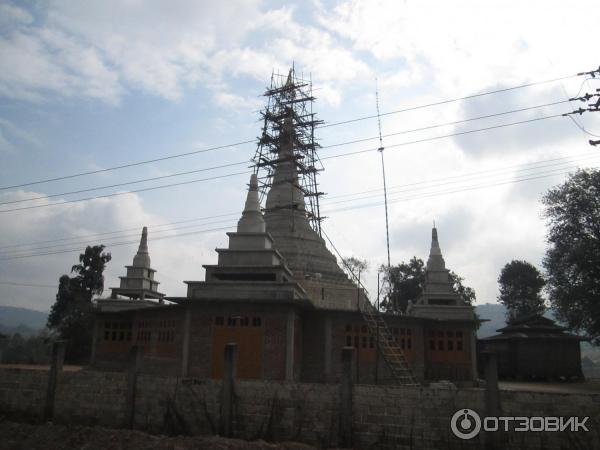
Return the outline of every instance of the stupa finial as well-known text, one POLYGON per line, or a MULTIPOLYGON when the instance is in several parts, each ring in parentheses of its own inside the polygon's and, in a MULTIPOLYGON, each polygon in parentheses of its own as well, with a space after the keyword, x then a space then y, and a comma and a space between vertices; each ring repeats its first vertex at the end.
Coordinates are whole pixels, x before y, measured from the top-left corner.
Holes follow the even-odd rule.
POLYGON ((133 266, 136 267, 151 268, 151 262, 148 250, 147 239, 148 232, 146 226, 144 226, 142 231, 142 235, 137 253, 134 258, 133 262, 133 266))
POLYGON ((257 174, 252 174, 250 178, 249 188, 245 205, 242 216, 238 222, 237 232, 241 232, 264 233, 266 229, 265 222, 260 207, 258 192, 258 181, 257 174))

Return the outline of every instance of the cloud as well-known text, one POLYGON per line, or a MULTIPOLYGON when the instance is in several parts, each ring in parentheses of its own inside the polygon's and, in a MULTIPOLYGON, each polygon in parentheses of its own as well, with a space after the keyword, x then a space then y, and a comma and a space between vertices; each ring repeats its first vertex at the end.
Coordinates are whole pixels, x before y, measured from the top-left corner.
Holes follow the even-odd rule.
POLYGON ((0 153, 5 152, 5 153, 14 151, 14 147, 12 143, 5 137, 5 132, 0 127, 0 153))
POLYGON ((121 88, 117 85, 118 76, 100 60, 98 53, 93 48, 82 45, 70 40, 61 32, 47 29, 40 29, 32 32, 18 31, 7 37, 0 37, 0 58, 3 62, 3 69, 0 73, 0 95, 30 101, 42 101, 47 93, 67 97, 78 96, 95 98, 110 103, 117 103, 121 88))
MULTIPOLYGON (((500 116, 474 122, 465 123, 455 126, 453 133, 464 133, 470 130, 498 126, 506 124, 520 122, 524 123, 484 132, 460 135, 453 138, 457 145, 470 156, 482 157, 494 154, 523 153, 524 148, 530 151, 560 145, 573 137, 573 126, 566 117, 559 115, 572 110, 572 105, 565 103, 560 104, 531 109, 513 114, 500 116), (559 117, 541 120, 536 119, 558 115, 559 117)), ((470 99, 461 103, 457 120, 461 120, 478 117, 558 102, 563 102, 568 99, 567 93, 558 85, 551 88, 517 90, 470 99)), ((494 85, 479 92, 506 89, 507 85, 494 85)))
POLYGON ((248 113, 253 110, 256 110, 262 107, 262 102, 256 98, 243 97, 224 91, 214 93, 215 103, 219 106, 226 109, 241 112, 248 113))
POLYGON ((34 20, 34 17, 27 11, 23 9, 10 4, 5 3, 0 5, 0 30, 2 30, 16 26, 25 25, 31 24, 34 20))
MULTIPOLYGON (((54 1, 47 4, 38 21, 28 20, 29 11, 8 4, 10 26, 0 34, 0 57, 8 68, 0 75, 0 95, 28 101, 42 101, 50 95, 89 98, 116 105, 125 94, 138 91, 172 101, 180 100, 187 90, 200 86, 212 90, 227 80, 246 77, 264 82, 267 70, 273 69, 285 72, 292 62, 317 74, 319 82, 328 84, 321 99, 333 105, 339 105, 342 86, 363 76, 370 76, 370 69, 324 29, 309 25, 300 25, 295 18, 295 8, 264 9, 262 2, 250 0, 234 4, 178 1, 169 3, 168 9, 159 1, 125 3, 118 1, 95 2, 85 5, 72 1, 54 1)), ((216 89, 214 97, 221 104, 225 95, 238 95, 216 89)))
POLYGON ((590 62, 589 51, 582 45, 573 46, 571 36, 577 36, 577 42, 592 42, 599 15, 592 0, 579 3, 582 13, 577 13, 559 1, 530 2, 515 4, 497 1, 483 3, 473 0, 446 2, 426 0, 398 2, 393 0, 368 1, 364 0, 349 0, 338 3, 331 9, 319 6, 319 22, 325 27, 350 42, 355 50, 369 54, 379 63, 396 63, 405 72, 408 79, 430 74, 429 89, 436 88, 447 94, 464 94, 495 84, 500 79, 510 83, 538 77, 550 78, 554 75, 561 76, 568 67, 588 66, 590 62), (555 67, 548 55, 560 55, 560 67, 555 67), (576 14, 577 20, 564 19, 571 14, 576 14))
POLYGON ((42 145, 41 141, 36 137, 34 133, 23 129, 9 120, 0 117, 0 152, 8 152, 12 153, 17 151, 18 144, 24 143, 38 147, 42 145))
MULTIPOLYGON (((156 225, 168 223, 168 219, 160 217, 147 211, 141 198, 134 194, 116 198, 95 200, 87 202, 27 211, 19 213, 5 213, 0 225, 0 258, 28 254, 72 250, 68 252, 28 258, 4 260, 0 266, 0 281, 30 284, 58 285, 58 279, 64 273, 69 273, 71 266, 77 262, 78 254, 84 250, 86 245, 104 244, 113 257, 105 273, 105 295, 110 294, 109 287, 118 286, 118 277, 125 274, 125 265, 130 264, 136 251, 142 226, 149 225, 149 247, 153 267, 158 271, 156 276, 162 291, 170 295, 185 295, 184 279, 202 279, 201 263, 215 262, 214 243, 225 231, 195 234, 179 238, 159 239, 165 237, 228 225, 201 223, 180 231, 156 225), (76 241, 54 241, 65 237, 72 238, 76 241), (12 247, 16 244, 32 243, 28 246, 12 247), (98 233, 106 233, 101 236, 87 237, 98 233), (114 234, 105 234, 117 230, 123 230, 114 234), (132 241, 126 245, 114 245, 132 241)), ((46 288, 0 285, 0 303, 10 305, 43 310, 48 310, 53 302, 55 291, 46 288)), ((0 194, 0 202, 40 196, 40 193, 19 191, 0 194)))

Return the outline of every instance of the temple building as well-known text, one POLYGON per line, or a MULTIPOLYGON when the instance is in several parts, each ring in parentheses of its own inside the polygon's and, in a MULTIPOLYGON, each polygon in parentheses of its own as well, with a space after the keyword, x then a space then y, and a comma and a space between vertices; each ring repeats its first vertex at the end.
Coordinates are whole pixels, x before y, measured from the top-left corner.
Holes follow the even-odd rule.
POLYGON ((499 334, 480 339, 478 343, 480 353, 493 352, 497 355, 498 373, 499 377, 505 379, 531 379, 556 380, 583 379, 581 360, 580 342, 587 339, 567 332, 565 328, 558 325, 552 320, 539 314, 532 314, 515 319, 502 328, 497 330, 499 334))
POLYGON ((267 211, 263 214, 260 208, 256 175, 251 176, 245 206, 235 232, 230 232, 228 248, 217 249, 218 264, 205 266, 205 281, 187 281, 187 297, 166 297, 170 304, 151 303, 148 298, 164 299, 153 284, 132 284, 133 280, 150 281, 154 276, 147 250, 147 230, 143 232, 140 248, 119 288, 114 288, 112 296, 127 295, 128 299, 99 299, 94 339, 93 366, 99 369, 121 369, 125 367, 131 346, 143 346, 142 371, 164 373, 203 378, 221 378, 223 371, 223 351, 226 343, 235 342, 239 345, 238 373, 241 378, 329 382, 338 380, 341 372, 341 351, 344 346, 355 346, 357 359, 357 381, 362 383, 395 382, 383 349, 393 346, 405 360, 416 381, 447 379, 457 381, 472 381, 475 376, 475 327, 477 323, 470 306, 461 304, 459 298, 453 293, 434 227, 423 295, 404 315, 379 313, 383 323, 378 340, 364 313, 368 301, 364 293, 343 272, 321 238, 310 227, 303 212, 302 199, 293 189, 294 170, 283 157, 275 172, 275 181, 267 199, 267 211), (284 201, 296 196, 300 207, 292 209, 275 208, 284 201), (148 272, 132 271, 137 268, 148 272))
POLYGON ((314 141, 303 141, 304 137, 313 135, 315 122, 309 110, 295 111, 294 107, 314 98, 297 90, 291 70, 286 82, 268 91, 268 95, 280 95, 272 102, 278 109, 265 112, 265 123, 272 121, 272 127, 263 131, 261 142, 268 144, 268 151, 255 158, 257 171, 262 165, 268 167, 269 173, 264 210, 259 202, 260 178, 255 173, 250 179, 245 205, 235 232, 228 233, 228 247, 215 249, 218 255, 217 265, 205 265, 205 281, 187 281, 187 296, 170 298, 158 292, 147 248, 147 232, 145 228, 137 255, 110 299, 99 300, 95 326, 92 365, 98 369, 123 369, 132 345, 143 347, 142 371, 202 378, 221 378, 223 373, 224 346, 232 341, 239 345, 238 376, 242 378, 314 382, 334 382, 340 379, 342 347, 353 346, 356 350, 356 381, 362 383, 395 383, 412 384, 442 379, 469 383, 476 378, 475 348, 476 319, 470 306, 464 305, 453 292, 434 227, 424 292, 407 314, 380 313, 370 303, 364 290, 347 276, 321 236, 315 175, 314 141))

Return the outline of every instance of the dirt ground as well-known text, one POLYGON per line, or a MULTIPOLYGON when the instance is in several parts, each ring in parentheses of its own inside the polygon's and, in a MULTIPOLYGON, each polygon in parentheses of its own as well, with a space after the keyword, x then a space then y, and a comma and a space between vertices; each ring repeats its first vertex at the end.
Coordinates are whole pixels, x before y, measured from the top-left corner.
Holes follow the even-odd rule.
POLYGON ((38 425, 14 422, 0 419, 0 450, 69 450, 73 449, 88 450, 185 450, 197 449, 226 450, 314 450, 315 447, 298 443, 268 443, 260 440, 251 442, 214 436, 196 436, 192 437, 184 436, 172 437, 151 435, 138 431, 112 429, 100 427, 68 426, 48 424, 38 425))
POLYGON ((600 380, 590 380, 592 381, 578 382, 536 382, 500 381, 499 384, 500 390, 514 390, 523 391, 544 392, 580 394, 583 393, 600 393, 600 380))
MULTIPOLYGON (((18 369, 39 370, 43 370, 48 371, 51 367, 48 365, 44 365, 22 364, 0 364, 0 368, 14 368, 18 369)), ((63 365, 63 371, 69 372, 82 370, 83 366, 67 365, 63 365)))

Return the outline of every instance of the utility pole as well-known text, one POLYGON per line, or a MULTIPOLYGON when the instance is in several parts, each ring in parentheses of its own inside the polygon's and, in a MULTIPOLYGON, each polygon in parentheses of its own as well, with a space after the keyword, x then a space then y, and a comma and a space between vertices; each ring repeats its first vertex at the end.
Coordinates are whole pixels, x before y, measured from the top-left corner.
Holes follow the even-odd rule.
POLYGON ((387 264, 388 272, 391 265, 390 253, 389 234, 388 208, 387 197, 386 177, 385 173, 384 152, 385 149, 383 145, 382 138, 381 125, 378 93, 377 78, 376 81, 376 104, 378 124, 379 136, 379 141, 380 145, 377 151, 381 154, 382 171, 383 179, 385 212, 386 232, 387 256, 387 264))
MULTIPOLYGON (((563 114, 563 116, 568 117, 579 114, 580 116, 587 112, 600 112, 600 88, 598 88, 594 94, 586 93, 578 97, 569 98, 569 101, 575 101, 588 102, 592 99, 592 103, 588 103, 586 108, 581 107, 573 111, 563 114)), ((580 76, 589 76, 592 78, 600 77, 600 66, 598 69, 586 72, 577 73, 580 76)), ((589 144, 592 146, 596 146, 600 145, 600 140, 588 140, 589 144)), ((570 118, 577 124, 574 118, 570 118)), ((585 129, 578 125, 584 131, 585 133, 585 129)))

